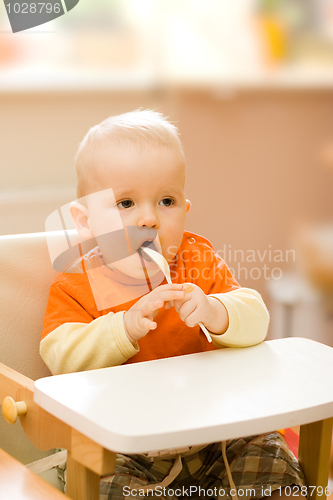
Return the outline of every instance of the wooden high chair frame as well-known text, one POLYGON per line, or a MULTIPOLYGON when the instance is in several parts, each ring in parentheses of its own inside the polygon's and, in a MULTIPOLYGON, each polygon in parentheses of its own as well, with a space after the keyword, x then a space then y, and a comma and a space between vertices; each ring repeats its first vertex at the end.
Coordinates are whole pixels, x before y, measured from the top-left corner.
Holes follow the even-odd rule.
MULTIPOLYGON (((68 450, 67 471, 67 495, 74 500, 98 500, 100 476, 114 472, 116 454, 78 430, 74 422, 73 426, 63 422, 69 419, 64 411, 64 419, 59 419, 36 404, 34 400, 34 382, 4 365, 0 365, 0 402, 5 395, 26 403, 27 412, 19 417, 24 430, 35 446, 44 450, 52 448, 64 448, 68 450)), ((299 461, 306 478, 308 486, 308 498, 319 499, 326 498, 333 417, 300 425, 299 461)), ((117 378, 116 370, 125 368, 129 374, 128 367, 142 372, 149 365, 150 372, 159 368, 161 362, 178 363, 179 358, 164 360, 95 371, 52 377, 52 382, 63 384, 71 383, 71 375, 75 383, 75 375, 85 378, 81 385, 81 391, 87 380, 93 380, 105 370, 112 386, 117 378)), ((304 341, 313 344, 331 350, 331 348, 306 339, 281 339, 277 341, 265 342, 258 346, 242 349, 221 350, 221 356, 228 363, 227 355, 230 350, 233 365, 238 358, 243 362, 244 356, 255 352, 258 360, 273 347, 274 355, 284 349, 290 347, 290 341, 304 341)), ((264 422, 267 415, 260 424, 260 418, 249 425, 249 436, 255 430, 262 427, 264 432, 268 431, 269 423, 264 422)), ((207 355, 210 356, 209 363, 217 351, 182 357, 182 363, 192 363, 191 357, 198 356, 207 363, 207 355)), ((299 412, 300 421, 308 419, 312 420, 317 408, 310 405, 306 417, 299 412)), ((318 414, 322 414, 322 407, 326 406, 324 413, 333 414, 333 394, 331 403, 318 406, 318 414)), ((39 398, 44 385, 48 386, 51 379, 43 379, 36 382, 35 391, 39 389, 39 398)), ((245 393, 234 397, 236 408, 242 400, 248 404, 245 393)), ((222 427, 222 440, 241 436, 231 435, 234 431, 230 429, 223 435, 222 427)), ((288 411, 278 416, 276 422, 287 422, 288 411)), ((267 387, 263 387, 262 398, 269 397, 267 387)), ((169 406, 171 399, 167 389, 165 396, 169 406)), ((192 444, 198 444, 200 440, 197 433, 197 441, 192 444)), ((133 440, 133 454, 136 445, 133 440)), ((179 446, 185 445, 180 439, 179 446)), ((333 351, 328 353, 333 357, 333 351)), ((330 378, 333 373, 330 368, 330 378)), ((90 402, 85 400, 85 406, 90 402)), ((130 431, 135 435, 135 429, 130 431)), ((89 425, 87 433, 90 434, 89 425)), ((125 378, 127 373, 123 371, 125 378)))
MULTIPOLYGON (((84 431, 76 425, 80 411, 73 420, 64 419, 62 412, 48 411, 48 402, 41 397, 38 405, 34 399, 37 387, 40 396, 39 382, 58 380, 56 376, 36 382, 30 378, 0 362, 0 404, 8 395, 16 402, 25 401, 27 412, 18 417, 29 440, 40 450, 59 448, 68 449, 67 472, 67 495, 74 500, 98 500, 99 480, 101 476, 114 471, 116 452, 136 453, 141 450, 124 450, 112 445, 112 441, 98 442, 90 432, 90 424, 84 431)), ((303 367, 305 392, 310 381, 315 381, 319 392, 326 392, 325 404, 312 405, 310 401, 306 411, 293 414, 295 394, 293 376, 282 381, 284 372, 265 374, 262 383, 259 376, 256 389, 262 401, 271 396, 270 381, 279 384, 279 376, 284 385, 277 389, 277 395, 283 391, 286 402, 285 408, 276 418, 265 424, 262 418, 253 419, 252 428, 243 427, 241 434, 235 436, 235 430, 228 431, 228 425, 221 427, 221 435, 215 437, 215 441, 260 433, 300 424, 299 460, 313 499, 323 499, 325 495, 320 494, 320 486, 324 491, 327 486, 332 432, 333 402, 333 349, 326 346, 322 357, 309 369, 313 349, 322 345, 314 342, 304 347, 303 357, 298 360, 303 367), (269 385, 261 387, 264 382, 269 385)), ((11 329, 10 338, 20 334, 22 338, 29 334, 26 325, 37 324, 36 331, 33 336, 39 336, 50 283, 54 274, 49 259, 45 234, 39 233, 35 235, 15 235, 11 237, 0 237, 0 282, 3 286, 6 301, 17 300, 18 290, 24 299, 30 294, 31 303, 24 312, 25 303, 19 298, 20 311, 25 320, 27 314, 33 313, 34 317, 29 316, 28 321, 15 322, 18 306, 13 308, 12 316, 7 318, 2 335, 11 329), (38 263, 39 288, 34 297, 36 276, 32 267, 38 263), (14 278, 18 280, 17 288, 13 288, 14 278), (17 274, 13 278, 13 268, 17 274), (6 287, 7 279, 10 286, 6 287), (13 255, 16 261, 11 261, 13 255)), ((274 358, 278 372, 281 366, 293 365, 293 353, 288 361, 285 353, 290 347, 290 342, 298 342, 290 352, 297 354, 299 341, 308 339, 280 339, 244 349, 226 349, 182 357, 148 363, 149 367, 155 367, 156 373, 167 363, 175 363, 175 371, 194 356, 199 356, 198 361, 205 361, 206 355, 213 356, 219 352, 223 358, 222 367, 230 360, 233 366, 243 367, 236 371, 246 381, 248 368, 243 363, 255 353, 257 366, 262 366, 270 351, 274 352, 274 358)), ((248 387, 242 391, 243 380, 231 395, 238 408, 246 398, 253 384, 248 379, 248 387)), ((147 363, 136 364, 106 369, 111 380, 121 369, 124 374, 133 369, 140 373, 144 370, 147 363)), ((186 445, 212 442, 207 437, 200 443, 201 433, 197 430, 186 445)), ((13 357, 20 347, 20 342, 10 350, 13 357)), ((224 378, 227 382, 231 380, 235 383, 235 370, 231 370, 234 376, 224 378)), ((157 440, 155 449, 169 448, 169 441, 160 448, 157 440)), ((82 377, 93 377, 95 371, 83 373, 82 377)), ((173 393, 166 393, 163 397, 172 401, 173 393)), ((184 446, 184 442, 175 442, 171 447, 184 446)), ((190 388, 196 398, 196 387, 192 387, 189 380, 190 388)), ((39 338, 33 340, 37 352, 39 338)), ((177 390, 177 379, 171 390, 177 390)), ((78 374, 70 374, 58 377, 70 377, 78 374)), ((299 378, 303 380, 303 372, 299 378)), ((45 376, 41 373, 37 378, 45 376)))

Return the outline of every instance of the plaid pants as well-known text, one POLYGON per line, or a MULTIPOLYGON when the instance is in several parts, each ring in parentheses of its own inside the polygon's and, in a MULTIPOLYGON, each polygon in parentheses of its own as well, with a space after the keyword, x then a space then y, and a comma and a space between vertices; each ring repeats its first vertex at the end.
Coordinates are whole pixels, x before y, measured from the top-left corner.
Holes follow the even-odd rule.
MULTIPOLYGON (((142 455, 117 455, 116 469, 113 474, 101 478, 100 487, 100 500, 123 500, 127 498, 158 497, 166 500, 185 499, 191 497, 191 500, 204 499, 231 500, 230 487, 221 450, 221 443, 213 443, 194 454, 182 458, 182 470, 169 486, 151 491, 141 492, 139 487, 160 483, 169 473, 174 463, 174 459, 157 458, 152 460, 142 455)), ((272 491, 288 485, 305 486, 305 482, 303 474, 296 459, 279 433, 275 432, 267 434, 227 441, 227 457, 234 482, 237 489, 239 499, 251 498, 259 499, 269 495, 272 491)))

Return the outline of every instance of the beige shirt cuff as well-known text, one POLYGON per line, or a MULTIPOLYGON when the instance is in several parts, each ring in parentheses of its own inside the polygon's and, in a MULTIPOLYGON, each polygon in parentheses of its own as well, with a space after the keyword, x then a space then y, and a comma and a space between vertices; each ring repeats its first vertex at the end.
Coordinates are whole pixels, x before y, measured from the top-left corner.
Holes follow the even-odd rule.
POLYGON ((74 372, 120 365, 139 352, 139 344, 132 345, 127 336, 124 326, 123 311, 116 313, 109 313, 94 320, 90 324, 80 323, 66 323, 60 326, 46 336, 40 343, 40 354, 45 363, 48 367, 52 374, 57 374, 74 372))
POLYGON ((210 334, 214 345, 221 347, 246 347, 258 344, 264 340, 267 334, 269 322, 269 312, 260 295, 257 291, 246 288, 240 288, 230 292, 210 295, 223 303, 227 310, 229 317, 229 326, 227 330, 224 334, 210 334))

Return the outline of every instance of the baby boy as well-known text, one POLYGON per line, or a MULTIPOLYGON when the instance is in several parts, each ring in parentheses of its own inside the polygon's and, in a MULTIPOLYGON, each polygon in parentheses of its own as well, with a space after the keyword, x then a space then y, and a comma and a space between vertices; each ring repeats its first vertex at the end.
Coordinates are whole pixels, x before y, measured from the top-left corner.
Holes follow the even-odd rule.
MULTIPOLYGON (((78 182, 78 201, 71 204, 71 214, 79 235, 86 240, 96 238, 97 245, 58 276, 51 287, 40 348, 41 356, 53 374, 98 368, 187 354, 225 347, 245 347, 259 343, 265 338, 269 320, 268 312, 259 294, 254 290, 240 287, 224 262, 216 253, 207 239, 184 230, 186 215, 192 204, 184 197, 185 160, 177 129, 160 113, 148 110, 139 110, 109 118, 89 131, 80 146, 76 158, 78 182), (167 284, 159 268, 138 250, 141 244, 151 245, 164 256, 170 267, 172 284, 167 284), (116 260, 112 248, 112 232, 125 229, 129 251, 116 260), (198 323, 203 324, 210 333, 212 343, 208 342, 198 323)), ((160 484, 175 486, 197 485, 203 488, 224 489, 226 498, 230 497, 229 464, 223 459, 221 442, 185 450, 180 457, 183 466, 176 476, 173 472, 177 451, 166 458, 141 455, 117 455, 116 473, 101 479, 101 499, 123 499, 126 495, 123 487, 133 489, 155 487, 160 484)), ((227 453, 231 471, 238 471, 235 476, 236 488, 254 491, 253 498, 262 498, 263 485, 273 491, 288 485, 303 486, 304 480, 297 462, 278 432, 228 441, 227 453)))

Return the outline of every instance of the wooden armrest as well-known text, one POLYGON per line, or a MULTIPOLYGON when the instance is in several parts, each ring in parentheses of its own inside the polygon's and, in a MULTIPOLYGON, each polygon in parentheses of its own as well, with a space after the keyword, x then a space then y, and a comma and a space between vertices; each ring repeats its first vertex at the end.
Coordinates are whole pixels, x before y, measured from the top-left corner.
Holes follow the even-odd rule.
POLYGON ((0 364, 0 404, 2 404, 3 400, 7 395, 15 399, 16 395, 18 389, 22 387, 27 387, 32 390, 34 389, 34 381, 11 368, 1 363, 0 364))
POLYGON ((0 484, 1 498, 20 500, 64 500, 70 498, 53 487, 31 471, 4 451, 0 449, 0 484))
POLYGON ((0 403, 2 404, 5 397, 9 396, 15 401, 23 401, 26 407, 26 412, 22 413, 20 417, 21 425, 33 444, 41 450, 48 450, 56 447, 70 449, 70 442, 71 438, 70 427, 57 419, 36 405, 33 400, 34 386, 34 381, 0 362, 0 403))

